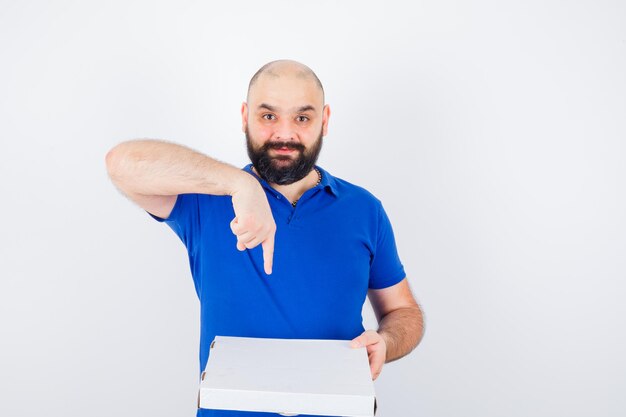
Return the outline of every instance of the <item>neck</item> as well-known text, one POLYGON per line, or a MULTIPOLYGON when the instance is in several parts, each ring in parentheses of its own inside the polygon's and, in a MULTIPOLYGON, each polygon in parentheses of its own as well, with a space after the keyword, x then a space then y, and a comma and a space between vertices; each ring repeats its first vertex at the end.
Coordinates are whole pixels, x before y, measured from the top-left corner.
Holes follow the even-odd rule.
MULTIPOLYGON (((280 193, 291 202, 297 201, 306 191, 316 186, 319 179, 316 169, 312 169, 305 177, 298 181, 287 185, 280 185, 273 183, 268 183, 271 187, 280 193)), ((252 169, 257 176, 261 177, 253 166, 252 169)))

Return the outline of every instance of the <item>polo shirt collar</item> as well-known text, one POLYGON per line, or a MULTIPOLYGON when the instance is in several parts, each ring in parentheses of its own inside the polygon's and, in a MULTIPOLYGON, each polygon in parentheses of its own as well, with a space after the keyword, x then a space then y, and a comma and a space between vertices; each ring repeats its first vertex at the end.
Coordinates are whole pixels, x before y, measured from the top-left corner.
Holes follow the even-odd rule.
MULTIPOLYGON (((338 192, 336 179, 324 169, 317 165, 315 165, 322 175, 322 179, 320 183, 320 186, 331 193, 335 196, 338 196, 338 192)), ((252 170, 252 164, 250 163, 243 168, 244 170, 252 175, 259 180, 263 187, 274 192, 276 192, 266 181, 255 174, 252 170)))
POLYGON ((316 165, 316 168, 321 172, 322 176, 322 180, 320 184, 323 188, 330 191, 334 196, 338 196, 337 186, 335 177, 330 174, 326 171, 320 167, 316 165))

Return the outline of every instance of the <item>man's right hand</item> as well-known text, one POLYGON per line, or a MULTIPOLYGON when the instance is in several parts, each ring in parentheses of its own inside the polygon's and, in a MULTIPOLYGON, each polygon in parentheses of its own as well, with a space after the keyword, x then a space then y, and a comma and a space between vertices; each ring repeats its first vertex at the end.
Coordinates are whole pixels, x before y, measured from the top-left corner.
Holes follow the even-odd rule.
POLYGON ((180 194, 195 193, 214 195, 231 195, 235 216, 230 225, 233 232, 237 237, 237 249, 242 250, 262 244, 265 272, 271 275, 273 262, 274 240, 276 227, 265 192, 256 178, 240 169, 213 159, 183 146, 159 140, 141 139, 123 142, 117 145, 106 154, 107 170, 112 180, 120 190, 148 212, 164 219, 169 217, 180 194))
POLYGON ((237 237, 237 249, 241 251, 253 248, 261 243, 263 249, 264 269, 267 275, 272 273, 274 242, 276 226, 266 195, 262 187, 254 177, 250 176, 239 183, 237 188, 232 194, 232 202, 235 213, 235 218, 231 221, 230 226, 232 231, 237 237))

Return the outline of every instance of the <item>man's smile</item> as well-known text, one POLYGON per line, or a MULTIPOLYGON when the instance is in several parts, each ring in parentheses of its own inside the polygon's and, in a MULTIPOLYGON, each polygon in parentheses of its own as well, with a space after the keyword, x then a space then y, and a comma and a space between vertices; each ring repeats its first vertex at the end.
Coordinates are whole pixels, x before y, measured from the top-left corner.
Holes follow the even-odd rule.
POLYGON ((281 147, 283 148, 271 149, 278 154, 285 155, 293 154, 291 153, 297 152, 297 149, 287 148, 288 147, 281 147))

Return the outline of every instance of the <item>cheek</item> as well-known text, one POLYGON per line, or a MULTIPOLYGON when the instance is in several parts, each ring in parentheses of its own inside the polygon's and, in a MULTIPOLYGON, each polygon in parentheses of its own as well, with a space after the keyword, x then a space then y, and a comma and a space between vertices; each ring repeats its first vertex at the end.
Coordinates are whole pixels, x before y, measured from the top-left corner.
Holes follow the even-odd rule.
POLYGON ((267 138, 271 137, 273 131, 271 127, 269 126, 265 126, 261 124, 255 124, 250 126, 250 128, 249 133, 256 139, 264 142, 267 138))

